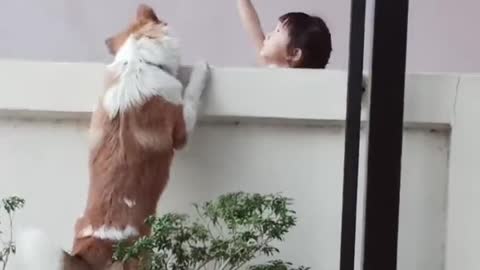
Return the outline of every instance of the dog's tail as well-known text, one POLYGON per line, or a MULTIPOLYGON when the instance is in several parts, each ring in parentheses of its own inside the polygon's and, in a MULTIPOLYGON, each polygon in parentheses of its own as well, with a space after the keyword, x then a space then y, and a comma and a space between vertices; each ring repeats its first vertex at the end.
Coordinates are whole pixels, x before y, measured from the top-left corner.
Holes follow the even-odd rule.
POLYGON ((17 242, 17 254, 19 257, 24 270, 89 270, 91 269, 87 263, 79 258, 72 256, 58 247, 57 248, 41 230, 31 229, 25 231, 19 235, 17 242))

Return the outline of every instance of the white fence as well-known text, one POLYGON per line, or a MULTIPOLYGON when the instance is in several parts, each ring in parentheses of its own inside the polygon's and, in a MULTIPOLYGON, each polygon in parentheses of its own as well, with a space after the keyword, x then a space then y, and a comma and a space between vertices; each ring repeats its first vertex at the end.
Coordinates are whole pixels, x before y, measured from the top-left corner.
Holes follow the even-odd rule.
MULTIPOLYGON (((300 221, 282 246, 282 258, 317 269, 338 269, 339 263, 344 126, 347 75, 343 71, 213 68, 211 82, 205 101, 203 120, 186 150, 177 156, 170 183, 159 205, 159 211, 188 211, 191 203, 212 198, 227 191, 282 192, 294 198, 300 221)), ((399 270, 479 270, 476 244, 480 242, 480 212, 474 207, 480 203, 480 158, 476 153, 480 148, 480 129, 476 122, 480 115, 480 75, 430 74, 413 74, 407 76, 405 108, 405 124, 399 242, 399 270)), ((91 63, 59 63, 0 61, 0 197, 17 194, 27 199, 27 206, 17 215, 18 227, 37 226, 45 230, 66 249, 70 248, 74 221, 83 209, 88 182, 86 130, 90 111, 103 84, 103 65, 91 63)), ((359 241, 361 237, 363 204, 359 203, 359 241)), ((361 164, 365 162, 365 136, 362 136, 361 164)), ((361 196, 362 200, 365 171, 361 165, 361 196)), ((367 120, 367 110, 365 105, 362 118, 367 120)), ((368 92, 364 98, 368 103, 368 92)))

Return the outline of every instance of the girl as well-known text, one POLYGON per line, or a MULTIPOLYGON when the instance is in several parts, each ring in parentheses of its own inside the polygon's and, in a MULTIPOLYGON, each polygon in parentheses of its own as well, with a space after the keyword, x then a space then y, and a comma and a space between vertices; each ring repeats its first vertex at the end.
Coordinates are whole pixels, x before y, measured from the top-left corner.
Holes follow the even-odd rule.
POLYGON ((257 13, 250 0, 237 0, 239 14, 245 29, 252 38, 259 57, 260 64, 271 67, 306 68, 318 68, 323 69, 328 63, 332 49, 331 36, 328 28, 324 21, 318 17, 299 12, 293 12, 282 15, 274 31, 266 35, 263 32, 257 13))

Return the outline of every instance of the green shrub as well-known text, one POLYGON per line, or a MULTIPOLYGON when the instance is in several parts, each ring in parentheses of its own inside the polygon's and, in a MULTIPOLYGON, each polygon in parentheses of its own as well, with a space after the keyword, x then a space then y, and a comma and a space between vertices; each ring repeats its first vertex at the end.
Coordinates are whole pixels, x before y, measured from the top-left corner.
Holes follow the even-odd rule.
POLYGON ((249 265, 253 259, 263 255, 269 257, 279 253, 279 249, 275 247, 274 242, 283 241, 286 233, 297 224, 295 213, 291 208, 291 199, 278 195, 270 195, 252 194, 240 192, 223 195, 216 200, 207 202, 201 205, 194 205, 196 212, 196 218, 192 218, 187 215, 171 213, 158 217, 151 217, 146 221, 152 228, 151 235, 141 238, 132 244, 120 243, 116 248, 113 260, 125 262, 134 259, 138 260, 145 270, 198 270, 202 269, 225 270, 247 269, 256 270, 288 270, 293 269, 306 270, 306 267, 293 268, 291 263, 278 260, 259 265, 249 265))

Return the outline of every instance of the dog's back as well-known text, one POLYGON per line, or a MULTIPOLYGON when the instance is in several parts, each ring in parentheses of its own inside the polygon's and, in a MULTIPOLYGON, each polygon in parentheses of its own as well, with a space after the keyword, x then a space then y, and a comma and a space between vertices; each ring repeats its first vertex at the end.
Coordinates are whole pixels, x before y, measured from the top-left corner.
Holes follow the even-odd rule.
POLYGON ((72 254, 85 258, 92 264, 98 265, 98 261, 105 261, 104 255, 109 259, 113 253, 109 249, 114 241, 131 239, 149 233, 149 229, 144 222, 147 217, 155 214, 158 200, 168 181, 171 163, 174 155, 175 148, 183 146, 186 140, 186 135, 181 106, 167 102, 161 97, 153 97, 144 104, 120 114, 115 119, 109 119, 107 114, 101 109, 96 112, 96 122, 92 122, 92 132, 103 134, 100 140, 96 141, 91 149, 90 162, 90 172, 91 178, 87 205, 84 215, 77 222, 75 230, 76 236, 72 254), (95 238, 96 247, 106 246, 99 251, 86 244, 92 242, 91 238, 95 238))

